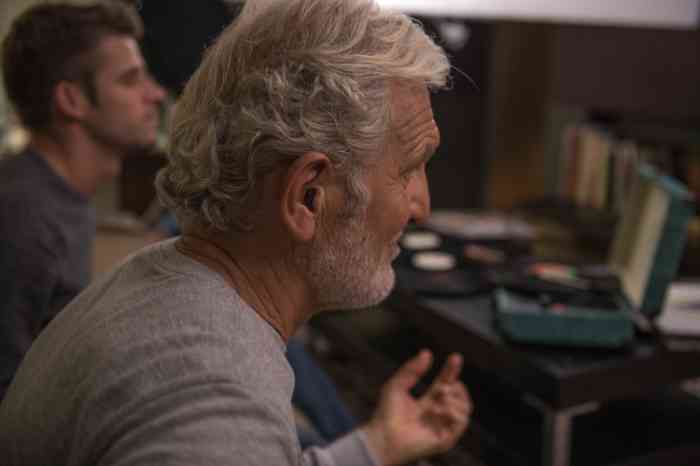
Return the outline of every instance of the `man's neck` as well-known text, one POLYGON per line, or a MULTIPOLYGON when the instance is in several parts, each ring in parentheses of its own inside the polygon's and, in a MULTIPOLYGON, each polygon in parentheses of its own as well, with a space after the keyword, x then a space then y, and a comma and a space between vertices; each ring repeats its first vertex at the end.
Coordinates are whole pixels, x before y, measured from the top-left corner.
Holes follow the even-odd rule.
POLYGON ((199 235, 195 232, 190 232, 182 237, 176 245, 179 251, 202 263, 223 276, 227 282, 250 307, 262 318, 266 321, 287 341, 306 320, 311 316, 313 307, 306 297, 302 282, 279 256, 266 249, 246 244, 249 240, 245 236, 235 243, 222 239, 220 235, 199 235))
POLYGON ((61 132, 37 132, 32 135, 30 146, 40 155, 44 158, 56 174, 66 181, 71 188, 87 197, 92 197, 101 183, 117 176, 121 170, 121 158, 108 149, 100 147, 88 138, 77 135, 68 129, 58 137, 61 132))

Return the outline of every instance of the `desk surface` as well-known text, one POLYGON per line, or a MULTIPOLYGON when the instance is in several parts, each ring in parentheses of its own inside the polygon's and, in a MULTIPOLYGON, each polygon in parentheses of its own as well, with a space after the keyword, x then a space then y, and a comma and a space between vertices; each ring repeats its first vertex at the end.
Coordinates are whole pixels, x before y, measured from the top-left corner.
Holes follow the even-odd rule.
POLYGON ((535 396, 552 408, 561 409, 593 401, 604 401, 643 393, 700 375, 700 343, 680 351, 669 349, 656 338, 638 338, 631 347, 618 350, 599 350, 539 347, 517 344, 507 341, 493 325, 490 300, 488 296, 472 298, 430 298, 418 296, 400 287, 400 269, 399 285, 387 302, 388 307, 414 322, 443 345, 445 351, 457 351, 463 353, 466 363, 488 372, 493 372, 519 389, 535 396))

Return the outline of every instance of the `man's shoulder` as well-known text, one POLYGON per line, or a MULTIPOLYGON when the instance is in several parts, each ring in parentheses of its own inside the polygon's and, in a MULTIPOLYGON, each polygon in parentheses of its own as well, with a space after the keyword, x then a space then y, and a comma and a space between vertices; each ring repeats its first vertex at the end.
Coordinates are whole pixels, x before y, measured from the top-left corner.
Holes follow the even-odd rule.
POLYGON ((39 159, 40 156, 33 152, 26 151, 19 154, 8 156, 0 161, 0 208, 42 208, 42 201, 47 199, 43 193, 51 186, 47 181, 46 168, 39 159))
MULTIPOLYGON (((279 403, 291 395, 292 376, 285 359, 283 346, 274 333, 245 313, 254 311, 242 308, 234 308, 224 287, 193 274, 181 274, 167 269, 173 264, 159 259, 159 244, 133 256, 120 266, 94 283, 65 308, 43 335, 45 340, 64 345, 60 361, 66 372, 72 372, 74 362, 81 359, 80 368, 102 368, 104 373, 114 374, 117 379, 100 381, 99 386, 125 383, 129 387, 124 396, 136 396, 194 380, 213 381, 245 387, 274 386, 269 391, 255 393, 261 398, 279 403), (153 266, 147 267, 144 262, 151 262, 153 266)), ((41 336, 36 347, 50 352, 50 347, 44 348, 41 336)))
POLYGON ((171 336, 181 342, 180 349, 190 354, 192 362, 198 361, 210 369, 217 367, 242 382, 263 379, 268 376, 288 376, 284 354, 284 344, 279 336, 216 272, 206 269, 202 265, 182 256, 174 249, 174 242, 152 246, 134 256, 114 273, 122 275, 122 280, 114 283, 112 319, 124 311, 129 313, 130 337, 168 346, 171 336), (265 365, 269 371, 260 372, 265 365), (168 335, 168 339, 160 339, 164 335, 168 335))
POLYGON ((229 286, 220 275, 202 264, 179 253, 175 246, 175 240, 168 240, 146 247, 133 254, 89 287, 85 292, 84 304, 98 308, 92 315, 105 314, 97 320, 117 319, 129 326, 134 326, 131 330, 145 338, 155 337, 152 331, 141 332, 144 328, 163 330, 172 333, 196 331, 232 340, 253 338, 261 344, 278 345, 281 351, 283 347, 279 338, 266 322, 259 317, 252 308, 241 299, 234 289, 229 286), (90 296, 99 296, 99 301, 94 301, 90 296))
POLYGON ((0 190, 0 249, 10 251, 14 254, 23 254, 29 252, 33 257, 44 253, 47 257, 55 255, 56 251, 54 238, 55 234, 52 230, 44 207, 34 200, 11 194, 5 195, 6 191, 0 190))
POLYGON ((37 241, 45 241, 52 235, 49 220, 52 213, 45 196, 39 196, 37 191, 31 187, 39 182, 24 171, 18 171, 13 168, 5 171, 0 170, 0 240, 7 245, 17 242, 22 243, 31 243, 37 241))
POLYGON ((29 150, 25 150, 16 154, 3 155, 0 159, 0 178, 10 180, 13 175, 28 173, 26 174, 37 173, 41 170, 41 166, 39 162, 39 156, 36 152, 29 150))
POLYGON ((89 218, 90 206, 87 202, 79 201, 62 187, 44 160, 35 152, 28 150, 19 154, 10 156, 0 161, 0 239, 18 236, 18 241, 43 239, 49 242, 48 247, 53 248, 57 247, 56 241, 57 228, 63 224, 70 225, 82 224, 82 217, 89 218))

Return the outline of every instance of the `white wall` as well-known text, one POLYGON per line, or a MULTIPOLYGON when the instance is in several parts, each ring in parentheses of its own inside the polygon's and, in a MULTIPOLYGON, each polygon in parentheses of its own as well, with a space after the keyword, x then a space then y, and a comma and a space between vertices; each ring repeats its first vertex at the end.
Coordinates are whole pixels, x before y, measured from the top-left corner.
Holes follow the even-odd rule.
POLYGON ((502 20, 533 21, 546 21, 572 23, 640 26, 689 29, 697 26, 700 13, 700 0, 476 0, 378 0, 379 4, 416 14, 502 20))

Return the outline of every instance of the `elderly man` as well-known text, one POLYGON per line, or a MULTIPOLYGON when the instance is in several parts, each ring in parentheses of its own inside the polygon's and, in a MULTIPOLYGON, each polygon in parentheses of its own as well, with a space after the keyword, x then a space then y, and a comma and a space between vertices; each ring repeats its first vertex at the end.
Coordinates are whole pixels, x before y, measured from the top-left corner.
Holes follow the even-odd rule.
POLYGON ((391 263, 398 253, 398 239, 407 222, 427 216, 430 202, 424 167, 440 142, 427 90, 444 86, 450 66, 443 52, 406 16, 379 9, 371 0, 289 0, 256 10, 248 7, 215 43, 184 91, 174 119, 170 162, 159 175, 157 185, 162 201, 175 212, 185 232, 181 238, 160 243, 140 252, 81 294, 53 321, 30 350, 0 408, 0 447, 7 465, 131 465, 298 464, 339 465, 400 464, 451 448, 467 426, 471 405, 465 388, 458 379, 462 358, 452 355, 425 394, 416 400, 409 392, 431 364, 431 353, 425 350, 401 367, 383 388, 376 413, 363 427, 326 447, 299 452, 290 402, 294 380, 284 354, 285 341, 314 313, 335 308, 356 308, 376 304, 388 295, 395 281, 391 263))
POLYGON ((29 148, 19 155, 7 158, 0 165, 0 400, 8 386, 19 363, 35 337, 54 316, 88 284, 91 266, 91 250, 95 227, 94 214, 89 201, 99 185, 115 177, 120 171, 122 157, 135 150, 141 150, 155 143, 160 103, 165 94, 149 77, 137 44, 141 34, 141 22, 132 10, 116 1, 91 5, 43 4, 28 10, 15 21, 3 44, 3 76, 8 96, 24 126, 31 132, 29 148))

